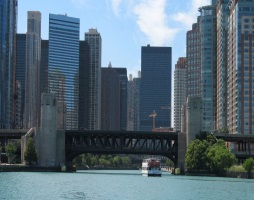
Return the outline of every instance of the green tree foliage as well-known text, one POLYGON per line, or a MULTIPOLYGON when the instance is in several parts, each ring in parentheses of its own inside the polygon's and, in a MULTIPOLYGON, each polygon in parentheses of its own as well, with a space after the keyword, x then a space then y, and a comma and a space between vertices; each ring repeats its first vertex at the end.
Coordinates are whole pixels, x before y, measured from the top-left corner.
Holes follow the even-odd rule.
POLYGON ((197 139, 193 141, 188 145, 185 162, 188 170, 206 170, 214 173, 219 174, 225 170, 226 169, 230 167, 236 162, 236 158, 225 145, 225 141, 221 140, 217 140, 217 139, 214 135, 210 134, 208 134, 206 138, 207 139, 201 140, 197 139))
POLYGON ((12 142, 8 142, 8 143, 5 148, 6 150, 6 154, 9 159, 10 163, 13 163, 13 160, 15 156, 15 154, 17 150, 17 146, 12 142))
POLYGON ((245 160, 243 164, 244 169, 248 172, 251 172, 254 168, 254 159, 253 158, 249 158, 245 160))
POLYGON ((206 170, 208 169, 207 164, 208 162, 206 154, 207 154, 207 150, 210 145, 210 143, 205 140, 202 140, 196 139, 189 144, 187 150, 185 162, 188 170, 206 170))
POLYGON ((24 158, 26 162, 27 161, 31 166, 32 162, 37 162, 38 158, 38 155, 35 148, 34 140, 30 137, 28 140, 24 154, 24 158))
POLYGON ((207 157, 209 161, 209 166, 211 171, 215 173, 219 174, 224 171, 230 167, 236 162, 236 158, 234 154, 231 153, 229 149, 225 146, 225 142, 223 140, 219 140, 216 144, 212 145, 208 150, 207 155, 207 157))
POLYGON ((99 167, 131 167, 132 165, 132 163, 131 159, 127 156, 118 156, 107 155, 109 156, 104 155, 98 156, 99 155, 94 155, 87 153, 89 154, 83 154, 78 156, 73 160, 73 164, 77 166, 83 166, 87 165, 91 167, 93 167, 99 165, 101 166, 99 167))

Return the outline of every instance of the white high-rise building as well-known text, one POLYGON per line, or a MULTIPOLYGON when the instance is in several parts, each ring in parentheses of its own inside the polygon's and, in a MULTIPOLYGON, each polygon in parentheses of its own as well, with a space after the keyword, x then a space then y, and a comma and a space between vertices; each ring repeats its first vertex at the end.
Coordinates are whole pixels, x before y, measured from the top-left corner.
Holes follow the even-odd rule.
POLYGON ((25 78, 26 76, 25 85, 25 123, 25 128, 29 128, 39 126, 40 118, 40 68, 41 46, 41 13, 37 11, 28 11, 27 29, 26 38, 26 65, 25 78))
POLYGON ((181 130, 181 108, 186 102, 187 87, 186 86, 186 73, 187 59, 183 57, 180 57, 177 62, 175 66, 174 77, 174 130, 179 131, 181 130))
POLYGON ((85 33, 85 39, 88 43, 90 47, 90 69, 89 80, 90 84, 89 93, 89 117, 88 128, 91 130, 100 130, 101 124, 100 120, 101 118, 101 51, 102 41, 100 33, 95 29, 90 29, 88 30, 90 31, 85 33))

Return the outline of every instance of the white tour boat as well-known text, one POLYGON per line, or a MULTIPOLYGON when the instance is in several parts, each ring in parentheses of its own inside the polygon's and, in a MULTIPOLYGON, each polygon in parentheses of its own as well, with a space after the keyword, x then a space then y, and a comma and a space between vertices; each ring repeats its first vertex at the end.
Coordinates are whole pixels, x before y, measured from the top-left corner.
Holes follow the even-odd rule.
POLYGON ((142 175, 145 176, 161 176, 161 163, 159 159, 153 158, 146 158, 148 159, 144 159, 142 163, 142 175))

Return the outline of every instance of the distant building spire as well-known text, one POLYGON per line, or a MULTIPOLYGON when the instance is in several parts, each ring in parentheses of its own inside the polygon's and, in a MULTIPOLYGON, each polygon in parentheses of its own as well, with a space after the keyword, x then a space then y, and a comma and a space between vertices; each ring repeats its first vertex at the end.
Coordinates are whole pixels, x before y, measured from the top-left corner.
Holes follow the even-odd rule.
POLYGON ((108 68, 112 68, 112 65, 110 61, 108 67, 108 68))

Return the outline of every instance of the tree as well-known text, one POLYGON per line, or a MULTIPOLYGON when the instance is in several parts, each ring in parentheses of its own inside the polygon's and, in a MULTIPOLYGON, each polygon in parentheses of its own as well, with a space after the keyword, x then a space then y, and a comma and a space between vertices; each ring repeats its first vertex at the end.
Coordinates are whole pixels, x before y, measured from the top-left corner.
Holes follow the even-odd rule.
POLYGON ((17 149, 16 145, 12 142, 8 142, 8 145, 7 143, 5 150, 6 148, 6 154, 8 158, 8 162, 11 163, 13 163, 13 160, 15 156, 15 154, 17 150, 17 149))
POLYGON ((32 163, 33 162, 37 162, 38 158, 38 153, 36 151, 35 147, 34 140, 30 137, 28 140, 25 151, 24 156, 25 162, 26 160, 29 164, 30 166, 32 163))
POLYGON ((186 157, 185 161, 187 169, 190 170, 206 170, 208 169, 207 164, 208 162, 206 154, 207 150, 210 145, 210 143, 205 140, 201 140, 197 139, 193 141, 188 145, 187 150, 186 157))
POLYGON ((243 164, 244 169, 248 172, 248 178, 251 178, 251 172, 254 168, 254 159, 253 158, 249 158, 245 160, 243 164))
POLYGON ((221 140, 218 140, 216 144, 213 145, 209 148, 207 153, 207 157, 209 161, 209 165, 211 172, 218 174, 220 174, 230 167, 236 162, 236 158, 234 154, 231 153, 229 149, 225 146, 225 141, 221 140))

